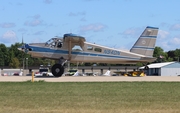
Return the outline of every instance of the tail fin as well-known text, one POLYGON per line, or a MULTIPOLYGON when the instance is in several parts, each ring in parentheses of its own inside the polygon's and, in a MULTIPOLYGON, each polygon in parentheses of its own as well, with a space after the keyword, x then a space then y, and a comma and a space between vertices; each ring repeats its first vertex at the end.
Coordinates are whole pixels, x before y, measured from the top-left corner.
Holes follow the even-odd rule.
POLYGON ((158 28, 156 27, 151 27, 150 26, 146 27, 146 28, 139 38, 133 46, 130 51, 131 52, 143 55, 150 57, 152 57, 154 50, 157 36, 158 32, 158 28))

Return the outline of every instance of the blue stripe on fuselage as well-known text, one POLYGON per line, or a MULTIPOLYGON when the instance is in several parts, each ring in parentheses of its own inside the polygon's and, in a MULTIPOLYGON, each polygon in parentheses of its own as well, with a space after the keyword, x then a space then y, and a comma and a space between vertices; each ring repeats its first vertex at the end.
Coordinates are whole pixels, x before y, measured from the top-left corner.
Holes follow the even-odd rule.
MULTIPOLYGON (((123 58, 135 60, 139 60, 141 58, 135 58, 123 56, 117 56, 111 55, 101 54, 86 52, 85 51, 79 52, 75 52, 73 50, 71 54, 74 55, 90 56, 94 56, 94 57, 98 56, 102 57, 115 58, 123 58)), ((33 50, 31 51, 38 52, 46 52, 53 53, 64 54, 68 54, 70 53, 66 50, 52 49, 48 48, 38 47, 31 46, 29 47, 33 50)))

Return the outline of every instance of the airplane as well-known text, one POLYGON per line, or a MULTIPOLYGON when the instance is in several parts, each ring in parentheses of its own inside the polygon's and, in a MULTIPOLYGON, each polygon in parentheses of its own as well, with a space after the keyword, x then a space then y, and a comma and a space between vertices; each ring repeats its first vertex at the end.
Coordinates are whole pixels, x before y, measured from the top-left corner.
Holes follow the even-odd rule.
MULTIPOLYGON (((68 62, 73 63, 86 63, 84 62, 93 63, 99 63, 120 64, 135 64, 139 62, 145 63, 152 62, 156 60, 156 58, 152 56, 155 48, 155 45, 159 28, 155 27, 147 26, 143 32, 129 51, 125 51, 108 47, 103 46, 96 44, 86 42, 85 37, 70 33, 64 34, 64 36, 62 37, 55 37, 44 43, 35 43, 25 44, 17 49, 23 51, 28 54, 29 54, 33 57, 40 58, 44 58, 56 60, 60 60, 59 61, 58 63, 53 65, 51 69, 52 73, 55 77, 60 77, 63 75, 64 71, 64 64, 68 62)), ((147 64, 144 68, 148 69, 147 64)))

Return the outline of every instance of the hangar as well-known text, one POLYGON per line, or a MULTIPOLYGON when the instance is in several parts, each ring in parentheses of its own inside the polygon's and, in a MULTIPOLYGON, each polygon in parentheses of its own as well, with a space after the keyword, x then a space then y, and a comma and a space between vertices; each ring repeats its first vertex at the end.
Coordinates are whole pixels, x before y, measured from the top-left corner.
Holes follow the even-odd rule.
MULTIPOLYGON (((180 63, 178 62, 166 62, 162 63, 155 63, 148 65, 149 69, 145 71, 146 75, 149 76, 180 76, 180 63)), ((143 69, 143 67, 140 67, 140 69, 143 69)))

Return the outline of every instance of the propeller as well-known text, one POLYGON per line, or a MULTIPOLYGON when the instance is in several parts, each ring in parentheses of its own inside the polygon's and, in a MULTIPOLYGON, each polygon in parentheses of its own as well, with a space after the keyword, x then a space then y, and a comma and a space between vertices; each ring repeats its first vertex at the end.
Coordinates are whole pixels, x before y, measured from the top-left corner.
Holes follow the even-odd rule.
POLYGON ((23 44, 22 46, 18 47, 18 50, 22 51, 26 53, 27 53, 27 52, 32 50, 28 44, 23 44))

